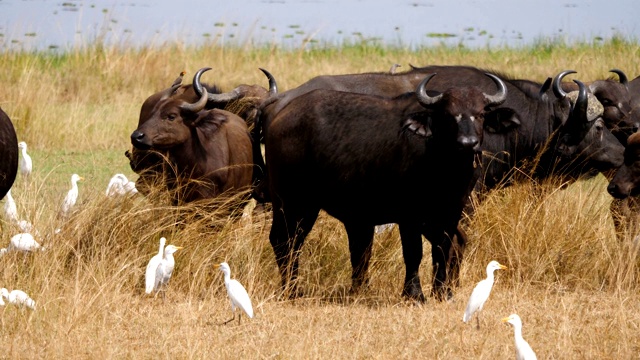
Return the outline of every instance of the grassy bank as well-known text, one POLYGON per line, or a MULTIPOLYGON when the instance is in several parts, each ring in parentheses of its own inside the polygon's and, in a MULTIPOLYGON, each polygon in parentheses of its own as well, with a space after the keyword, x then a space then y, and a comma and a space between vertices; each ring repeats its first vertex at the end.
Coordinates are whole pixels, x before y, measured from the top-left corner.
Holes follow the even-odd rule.
MULTIPOLYGON (((631 78, 640 75, 639 44, 614 40, 601 44, 576 44, 542 43, 525 49, 471 49, 439 47, 414 50, 355 44, 339 48, 293 51, 274 48, 186 47, 178 45, 155 49, 124 50, 97 46, 66 54, 9 52, 0 54, 0 104, 16 124, 19 139, 28 142, 36 173, 28 181, 18 178, 13 192, 21 217, 33 221, 49 251, 26 255, 13 253, 0 258, 0 287, 24 289, 39 303, 35 313, 10 307, 0 308, 0 351, 8 358, 411 358, 513 358, 513 330, 498 320, 516 311, 524 320, 524 335, 541 358, 621 359, 637 357, 640 322, 639 261, 630 237, 617 240, 610 217, 606 181, 602 176, 568 186, 552 181, 536 188, 523 184, 492 193, 465 224, 470 240, 453 302, 439 303, 431 299, 425 304, 416 306, 399 297, 404 270, 397 228, 376 236, 369 289, 356 297, 347 296, 351 272, 346 235, 339 222, 323 214, 303 247, 300 282, 306 296, 296 301, 280 301, 274 295, 280 283, 268 238, 270 214, 258 214, 231 222, 220 212, 200 212, 192 208, 174 208, 147 198, 106 199, 104 193, 109 177, 119 171, 135 179, 123 152, 130 147, 129 135, 136 127, 140 105, 148 95, 168 87, 181 70, 186 70, 189 79, 199 67, 214 67, 202 79, 230 89, 241 83, 267 85, 258 67, 266 68, 276 76, 282 91, 294 87, 315 75, 387 70, 394 62, 402 65, 453 64, 474 65, 540 81, 565 69, 575 69, 580 80, 607 78, 609 68, 621 68, 631 78), (185 248, 176 254, 176 268, 165 301, 143 295, 144 266, 156 251, 160 235, 185 248), (498 273, 494 291, 482 314, 480 331, 461 322, 466 301, 475 283, 484 277, 484 267, 494 258, 510 268, 498 273), (215 265, 225 260, 252 296, 256 319, 220 326, 231 314, 220 272, 215 265), (79 210, 64 223, 56 216, 72 172, 81 174, 79 210)), ((430 247, 426 241, 421 276, 425 292, 431 283, 430 247)), ((0 245, 5 247, 16 229, 3 222, 0 245)))

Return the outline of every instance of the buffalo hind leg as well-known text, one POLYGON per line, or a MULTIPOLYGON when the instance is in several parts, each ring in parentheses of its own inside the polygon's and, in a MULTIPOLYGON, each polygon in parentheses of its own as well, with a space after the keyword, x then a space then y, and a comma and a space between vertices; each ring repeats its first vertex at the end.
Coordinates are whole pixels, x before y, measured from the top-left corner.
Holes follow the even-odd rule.
POLYGON ((422 240, 420 227, 412 224, 399 224, 399 229, 401 240, 403 256, 406 270, 405 279, 402 294, 404 296, 422 302, 426 301, 421 287, 419 275, 419 268, 421 263, 423 250, 422 245, 422 240))
POLYGON ((358 293, 362 287, 368 286, 369 278, 368 273, 372 252, 374 227, 370 225, 357 224, 349 223, 345 223, 345 228, 347 232, 349 245, 351 265, 352 265, 352 282, 351 293, 358 293))
POLYGON ((274 204, 273 209, 273 218, 271 231, 269 236, 281 276, 282 280, 282 289, 284 298, 292 298, 299 297, 296 281, 297 281, 299 257, 300 250, 306 237, 311 230, 318 216, 319 210, 309 211, 304 212, 289 210, 283 211, 283 208, 274 204))

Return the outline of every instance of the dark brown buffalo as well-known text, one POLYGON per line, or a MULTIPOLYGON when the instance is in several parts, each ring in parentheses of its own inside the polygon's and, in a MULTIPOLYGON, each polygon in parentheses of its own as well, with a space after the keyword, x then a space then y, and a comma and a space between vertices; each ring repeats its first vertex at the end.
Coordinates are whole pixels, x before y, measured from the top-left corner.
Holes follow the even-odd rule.
MULTIPOLYGON (((193 84, 181 85, 183 72, 169 88, 152 95, 145 100, 141 108, 138 125, 139 128, 152 117, 160 102, 166 103, 170 98, 176 102, 195 103, 201 98, 203 91, 207 90, 207 101, 204 109, 227 109, 243 118, 247 122, 252 122, 256 112, 256 106, 270 94, 267 90, 257 85, 241 85, 227 93, 221 93, 217 87, 201 84, 200 76, 211 68, 202 68, 194 75, 193 84)), ((142 149, 134 145, 133 149, 125 153, 129 159, 132 170, 140 175, 136 183, 138 190, 144 194, 148 193, 148 186, 164 179, 164 172, 168 165, 162 155, 153 149, 142 149)), ((258 167, 263 163, 259 143, 253 150, 254 157, 258 163, 258 167)), ((269 73, 263 70, 267 77, 271 79, 269 73)))
POLYGON ((624 236, 630 234, 634 236, 638 235, 638 230, 637 226, 640 219, 640 132, 636 132, 629 137, 626 145, 624 156, 624 164, 617 169, 607 188, 610 195, 614 197, 611 207, 612 217, 618 236, 624 236))
MULTIPOLYGON (((602 117, 607 127, 617 138, 624 146, 628 137, 636 130, 640 127, 640 111, 632 111, 633 108, 631 92, 629 86, 629 82, 624 72, 618 69, 613 69, 609 71, 618 75, 618 80, 611 79, 597 80, 592 82, 586 83, 590 92, 599 100, 603 107, 603 112, 602 117)), ((578 89, 575 83, 563 82, 561 87, 566 91, 573 91, 578 89)))
MULTIPOLYGON (((357 291, 368 282, 368 273, 375 224, 399 223, 406 272, 402 294, 412 299, 424 300, 418 272, 422 257, 422 233, 432 243, 433 279, 432 293, 441 299, 451 296, 449 276, 459 264, 450 262, 451 234, 455 233, 468 193, 474 169, 474 161, 487 125, 484 121, 485 112, 505 101, 507 91, 503 82, 495 76, 489 75, 499 89, 496 95, 488 95, 476 87, 454 87, 438 95, 428 96, 425 87, 434 74, 427 76, 415 92, 391 98, 327 90, 314 90, 292 99, 272 120, 265 140, 268 175, 273 204, 273 220, 270 239, 281 274, 284 294, 297 295, 295 282, 297 277, 299 252, 321 209, 340 220, 345 226, 348 236, 352 270, 352 290, 357 291)), ((500 128, 500 124, 492 124, 491 128, 500 128)))
POLYGON ((0 162, 0 199, 3 198, 13 185, 17 174, 19 154, 17 136, 13 125, 7 114, 0 108, 0 158, 2 159, 0 162))
POLYGON ((143 106, 143 112, 147 111, 148 117, 131 135, 131 141, 134 148, 147 151, 153 150, 163 158, 165 182, 168 188, 173 194, 174 203, 179 203, 211 198, 224 194, 245 190, 251 185, 253 164, 252 146, 246 123, 238 115, 219 109, 205 109, 208 98, 206 89, 196 103, 190 103, 180 96, 192 87, 174 87, 153 100, 151 109, 147 109, 148 101, 143 106), (181 94, 174 93, 183 90, 181 94))
POLYGON ((607 190, 613 197, 622 199, 631 196, 636 196, 640 195, 640 132, 636 132, 629 137, 624 154, 624 162, 622 166, 617 169, 615 174, 610 182, 607 190))
MULTIPOLYGON (((506 84, 509 95, 504 103, 486 114, 486 119, 492 119, 492 123, 507 122, 511 128, 509 132, 487 133, 483 142, 483 166, 478 168, 481 187, 488 190, 511 180, 515 168, 522 168, 527 164, 536 163, 529 176, 536 178, 545 178, 555 174, 575 178, 618 167, 622 161, 623 147, 604 125, 603 119, 589 120, 585 111, 572 112, 586 108, 586 100, 574 108, 566 94, 558 85, 564 76, 573 71, 564 71, 554 78, 554 86, 546 86, 531 81, 513 80, 503 74, 497 74, 506 84), (540 89, 546 90, 541 96, 540 89)), ((487 71, 467 66, 427 66, 392 75, 387 73, 369 73, 316 77, 294 89, 272 96, 262 104, 260 119, 262 132, 268 135, 271 120, 295 98, 315 89, 328 89, 383 96, 395 96, 413 90, 425 75, 431 73, 439 74, 428 84, 428 90, 442 91, 457 86, 476 86, 489 93, 494 85, 485 75, 487 71)))

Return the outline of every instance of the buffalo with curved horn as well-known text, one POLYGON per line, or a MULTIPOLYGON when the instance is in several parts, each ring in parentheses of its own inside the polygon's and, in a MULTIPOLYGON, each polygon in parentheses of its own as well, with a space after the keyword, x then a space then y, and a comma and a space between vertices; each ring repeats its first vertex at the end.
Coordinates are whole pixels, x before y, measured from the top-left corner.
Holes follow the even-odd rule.
POLYGON ((368 283, 368 269, 372 253, 374 226, 391 222, 399 224, 406 270, 402 295, 424 302, 418 271, 422 257, 422 233, 432 243, 433 280, 432 293, 440 299, 451 297, 451 276, 455 278, 462 252, 453 255, 451 234, 455 234, 473 180, 474 164, 487 124, 485 115, 508 98, 506 84, 494 74, 484 75, 499 88, 493 96, 476 86, 452 87, 441 93, 426 90, 426 86, 440 75, 428 74, 413 92, 394 97, 386 97, 317 89, 294 98, 273 120, 265 139, 268 176, 273 205, 273 223, 269 236, 282 277, 283 290, 290 296, 297 296, 296 283, 300 250, 321 209, 343 222, 348 235, 352 272, 352 291, 358 291, 368 283))

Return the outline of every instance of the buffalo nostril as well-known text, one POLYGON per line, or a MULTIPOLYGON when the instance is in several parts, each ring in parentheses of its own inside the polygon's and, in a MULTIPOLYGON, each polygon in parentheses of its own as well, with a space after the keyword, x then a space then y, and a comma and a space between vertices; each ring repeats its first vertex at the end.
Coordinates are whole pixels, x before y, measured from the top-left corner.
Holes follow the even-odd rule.
POLYGON ((459 141, 460 145, 465 148, 472 148, 476 147, 479 143, 479 141, 477 137, 463 137, 459 139, 459 141))
POLYGON ((131 140, 134 141, 141 141, 145 136, 146 135, 142 132, 138 131, 134 131, 131 135, 131 140))
POLYGON ((616 190, 617 188, 618 187, 614 184, 610 183, 607 188, 608 193, 612 195, 618 192, 616 190))

